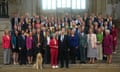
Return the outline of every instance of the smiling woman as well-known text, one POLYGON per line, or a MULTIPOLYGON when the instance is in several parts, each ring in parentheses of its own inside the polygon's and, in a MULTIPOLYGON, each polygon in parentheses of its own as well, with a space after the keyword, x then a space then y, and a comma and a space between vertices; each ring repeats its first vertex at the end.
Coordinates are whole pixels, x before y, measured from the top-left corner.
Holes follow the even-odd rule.
POLYGON ((53 10, 59 8, 66 8, 79 9, 86 9, 86 0, 42 0, 42 9, 45 10, 53 10))

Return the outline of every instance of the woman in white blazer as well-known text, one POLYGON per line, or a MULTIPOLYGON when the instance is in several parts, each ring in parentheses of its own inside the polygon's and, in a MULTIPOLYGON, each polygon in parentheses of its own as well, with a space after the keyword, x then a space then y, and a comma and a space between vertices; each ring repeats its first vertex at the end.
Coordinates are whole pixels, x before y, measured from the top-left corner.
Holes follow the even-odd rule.
POLYGON ((95 64, 95 59, 97 56, 97 52, 96 45, 97 41, 96 34, 93 33, 93 29, 89 29, 89 32, 87 36, 88 49, 87 50, 87 56, 89 59, 89 63, 93 64, 94 62, 95 64))

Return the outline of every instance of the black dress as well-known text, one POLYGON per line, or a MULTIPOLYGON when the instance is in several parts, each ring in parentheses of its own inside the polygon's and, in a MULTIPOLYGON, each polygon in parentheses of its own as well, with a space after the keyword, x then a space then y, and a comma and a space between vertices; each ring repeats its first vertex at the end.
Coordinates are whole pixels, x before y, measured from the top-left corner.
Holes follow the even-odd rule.
POLYGON ((16 38, 16 43, 15 48, 12 48, 12 52, 15 53, 13 52, 18 53, 19 52, 18 43, 18 37, 14 37, 16 38))

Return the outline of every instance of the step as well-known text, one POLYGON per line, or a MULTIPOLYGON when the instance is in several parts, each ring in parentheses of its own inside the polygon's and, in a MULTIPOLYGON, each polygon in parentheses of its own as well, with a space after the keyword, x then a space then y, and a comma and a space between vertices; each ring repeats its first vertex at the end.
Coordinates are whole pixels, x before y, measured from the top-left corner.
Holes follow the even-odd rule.
POLYGON ((8 18, 0 18, 0 21, 9 21, 10 23, 10 19, 8 18))
POLYGON ((113 62, 119 62, 120 64, 120 59, 112 59, 113 62))
POLYGON ((10 20, 8 19, 0 19, 0 31, 4 31, 6 29, 10 29, 11 28, 10 25, 11 27, 10 20))
POLYGON ((120 61, 120 57, 119 59, 116 59, 112 58, 113 61, 120 61))
POLYGON ((118 54, 112 56, 118 57, 116 56, 119 56, 120 58, 120 55, 118 54))
POLYGON ((9 29, 9 31, 11 27, 10 26, 9 24, 10 23, 6 24, 2 23, 4 24, 0 23, 0 31, 4 31, 5 29, 9 29))
POLYGON ((114 57, 111 59, 119 59, 120 61, 120 57, 114 57))
POLYGON ((120 63, 120 60, 113 60, 112 63, 120 63))
MULTIPOLYGON (((92 68, 117 68, 115 67, 119 68, 120 66, 120 64, 70 64, 70 68, 83 68, 87 69, 92 68)), ((21 65, 23 66, 17 65, 0 65, 0 68, 32 68, 33 65, 21 65)), ((44 67, 47 68, 51 68, 51 65, 49 64, 44 64, 44 67)))

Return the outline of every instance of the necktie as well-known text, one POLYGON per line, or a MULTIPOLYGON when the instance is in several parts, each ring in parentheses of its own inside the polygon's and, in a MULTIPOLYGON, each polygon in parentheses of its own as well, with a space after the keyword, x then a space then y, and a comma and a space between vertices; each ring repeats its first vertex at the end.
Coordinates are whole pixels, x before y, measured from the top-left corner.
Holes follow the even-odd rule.
POLYGON ((61 41, 63 41, 64 37, 63 34, 61 37, 61 41))
POLYGON ((38 33, 38 43, 40 43, 40 35, 38 33))
POLYGON ((23 34, 22 36, 25 41, 25 36, 23 34))

